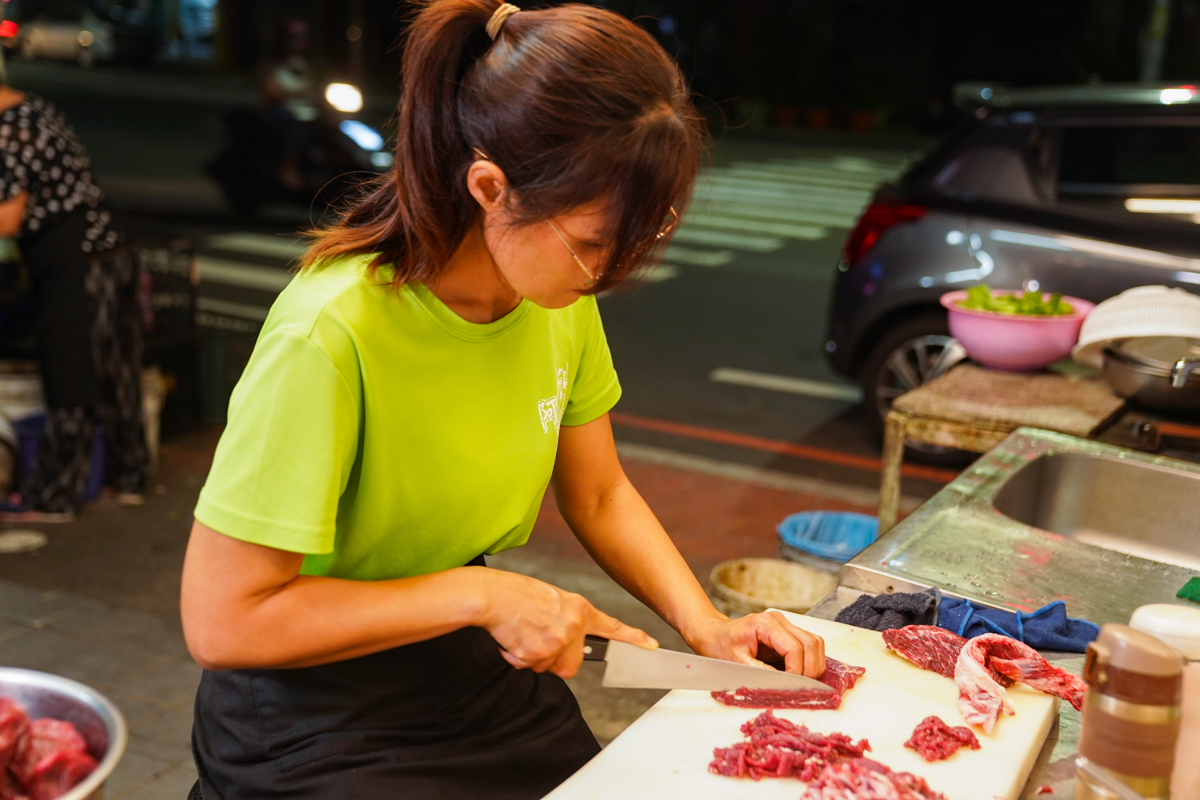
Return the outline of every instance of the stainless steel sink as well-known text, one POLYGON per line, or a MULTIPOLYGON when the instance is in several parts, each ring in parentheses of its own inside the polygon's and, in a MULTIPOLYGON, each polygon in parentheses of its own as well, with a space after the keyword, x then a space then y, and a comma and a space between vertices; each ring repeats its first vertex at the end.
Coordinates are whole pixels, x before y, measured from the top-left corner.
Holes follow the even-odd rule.
POLYGON ((1057 599, 1066 601, 1069 614, 1096 622, 1127 622, 1134 608, 1149 603, 1180 603, 1174 593, 1194 574, 1200 573, 1200 465, 1147 454, 1051 432, 1023 427, 982 457, 946 487, 842 568, 841 585, 873 593, 915 590, 935 585, 947 593, 990 606, 1030 611, 1057 599))
POLYGON ((992 501, 996 510, 1021 523, 1072 538, 1080 542, 1160 562, 1200 570, 1200 475, 1134 460, 1081 452, 1060 452, 1041 456, 1022 467, 1002 485, 992 501))

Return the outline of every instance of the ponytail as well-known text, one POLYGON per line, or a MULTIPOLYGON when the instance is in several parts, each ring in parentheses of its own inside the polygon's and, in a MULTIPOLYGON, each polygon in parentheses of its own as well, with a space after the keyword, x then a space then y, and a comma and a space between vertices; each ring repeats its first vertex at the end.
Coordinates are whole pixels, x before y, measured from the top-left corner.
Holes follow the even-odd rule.
POLYGON ((348 254, 373 254, 372 269, 391 264, 394 285, 435 279, 478 218, 479 208, 466 186, 466 174, 478 147, 504 170, 517 203, 513 210, 518 224, 556 215, 602 197, 610 197, 615 214, 608 227, 615 249, 594 292, 612 286, 656 246, 655 237, 671 205, 682 211, 688 199, 698 166, 705 132, 676 65, 648 34, 615 13, 575 4, 514 14, 503 21, 493 42, 486 28, 501 4, 495 0, 421 0, 403 50, 403 88, 393 169, 370 185, 333 226, 312 232, 315 241, 303 260, 302 269, 348 254))

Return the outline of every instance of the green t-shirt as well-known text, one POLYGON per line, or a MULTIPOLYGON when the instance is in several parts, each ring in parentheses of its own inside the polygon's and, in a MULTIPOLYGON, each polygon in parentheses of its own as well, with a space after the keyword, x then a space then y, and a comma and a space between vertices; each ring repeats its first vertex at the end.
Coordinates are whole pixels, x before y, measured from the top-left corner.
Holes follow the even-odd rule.
POLYGON ((340 260, 295 278, 273 305, 246 369, 231 398, 228 422, 194 514, 207 527, 237 539, 307 555, 301 572, 367 581, 424 574, 463 565, 474 557, 518 546, 527 541, 554 466, 559 425, 581 425, 602 416, 618 401, 620 390, 594 297, 584 297, 566 309, 546 310, 526 300, 504 318, 485 325, 464 321, 418 282, 396 291, 365 274, 366 257, 340 260))

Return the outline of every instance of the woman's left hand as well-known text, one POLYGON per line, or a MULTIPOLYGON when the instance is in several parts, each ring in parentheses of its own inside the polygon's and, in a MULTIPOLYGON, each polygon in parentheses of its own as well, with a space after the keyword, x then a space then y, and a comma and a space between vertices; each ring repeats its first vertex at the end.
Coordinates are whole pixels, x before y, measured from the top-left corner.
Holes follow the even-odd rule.
POLYGON ((786 671, 817 678, 823 674, 825 667, 824 643, 822 638, 792 624, 779 612, 768 611, 731 620, 723 617, 715 617, 705 623, 688 638, 688 644, 699 655, 759 666, 772 666, 766 662, 782 659, 786 671))

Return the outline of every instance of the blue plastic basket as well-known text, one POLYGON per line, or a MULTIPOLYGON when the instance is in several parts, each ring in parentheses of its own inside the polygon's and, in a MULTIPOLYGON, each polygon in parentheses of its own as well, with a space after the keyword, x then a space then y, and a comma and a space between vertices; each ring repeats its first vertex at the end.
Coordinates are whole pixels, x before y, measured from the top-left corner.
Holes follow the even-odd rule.
POLYGON ((818 511, 808 511, 787 516, 777 527, 777 531, 783 542, 791 547, 821 558, 844 562, 856 555, 877 539, 879 523, 877 517, 850 512, 818 511))

